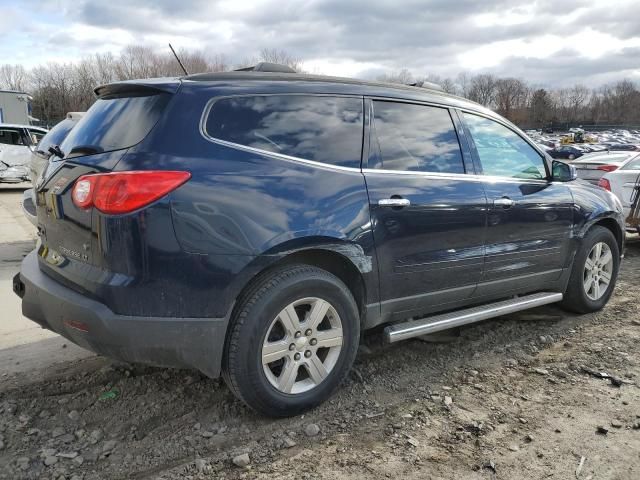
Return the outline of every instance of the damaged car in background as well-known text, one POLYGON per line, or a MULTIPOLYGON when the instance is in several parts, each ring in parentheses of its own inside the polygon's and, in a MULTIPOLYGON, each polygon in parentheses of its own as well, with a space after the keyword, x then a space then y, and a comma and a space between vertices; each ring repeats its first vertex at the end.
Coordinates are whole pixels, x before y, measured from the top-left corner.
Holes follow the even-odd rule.
POLYGON ((31 154, 31 150, 48 131, 44 128, 27 125, 0 124, 0 183, 21 183, 29 180, 29 163, 31 154))

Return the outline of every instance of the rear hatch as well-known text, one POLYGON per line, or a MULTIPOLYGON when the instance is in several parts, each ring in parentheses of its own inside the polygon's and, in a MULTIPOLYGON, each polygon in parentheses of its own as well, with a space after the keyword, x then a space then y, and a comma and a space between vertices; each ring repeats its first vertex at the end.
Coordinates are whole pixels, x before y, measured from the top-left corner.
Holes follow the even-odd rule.
POLYGON ((131 148, 142 142, 158 121, 169 101, 172 92, 149 86, 125 83, 100 88, 98 99, 57 148, 58 154, 50 157, 46 168, 35 187, 36 194, 37 225, 40 242, 38 251, 41 258, 41 269, 68 286, 83 291, 96 291, 91 285, 91 278, 98 280, 101 273, 95 256, 98 232, 95 209, 79 209, 72 201, 71 192, 75 181, 81 176, 89 173, 110 172, 131 148))

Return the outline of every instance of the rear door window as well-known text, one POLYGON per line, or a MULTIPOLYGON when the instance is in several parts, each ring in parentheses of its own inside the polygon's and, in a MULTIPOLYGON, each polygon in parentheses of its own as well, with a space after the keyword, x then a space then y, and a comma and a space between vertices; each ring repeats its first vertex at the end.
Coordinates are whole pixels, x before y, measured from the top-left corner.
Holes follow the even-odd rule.
POLYGON ((374 129, 372 153, 368 167, 390 170, 447 173, 465 173, 463 159, 457 135, 449 111, 445 108, 384 101, 374 101, 374 129))
POLYGON ((243 96, 218 99, 211 107, 206 122, 205 129, 208 137, 260 150, 302 159, 315 161, 337 166, 360 168, 363 126, 363 98, 298 95, 266 95, 264 96, 243 96))
POLYGON ((149 95, 117 95, 105 96, 98 99, 70 132, 60 146, 66 157, 71 157, 106 152, 128 148, 142 141, 159 119, 171 95, 164 93, 149 95))

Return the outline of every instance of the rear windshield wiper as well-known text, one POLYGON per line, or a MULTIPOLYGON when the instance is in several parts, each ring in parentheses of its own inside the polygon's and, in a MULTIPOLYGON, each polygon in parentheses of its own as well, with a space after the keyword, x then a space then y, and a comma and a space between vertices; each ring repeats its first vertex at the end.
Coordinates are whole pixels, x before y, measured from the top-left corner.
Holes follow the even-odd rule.
POLYGON ((77 145, 72 148, 68 154, 66 158, 71 158, 77 156, 89 155, 101 153, 103 152, 103 148, 97 146, 91 145, 77 145))
POLYGON ((53 145, 49 147, 48 152, 62 159, 63 157, 64 159, 64 154, 58 145, 53 145))

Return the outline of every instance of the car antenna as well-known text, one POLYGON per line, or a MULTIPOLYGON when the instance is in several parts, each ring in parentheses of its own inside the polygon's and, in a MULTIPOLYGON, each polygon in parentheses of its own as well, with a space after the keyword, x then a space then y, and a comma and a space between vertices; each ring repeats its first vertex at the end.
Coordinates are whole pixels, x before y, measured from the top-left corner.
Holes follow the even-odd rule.
POLYGON ((171 44, 170 43, 168 44, 170 48, 178 63, 183 71, 185 75, 189 75, 186 69, 178 56, 175 51, 171 44))

